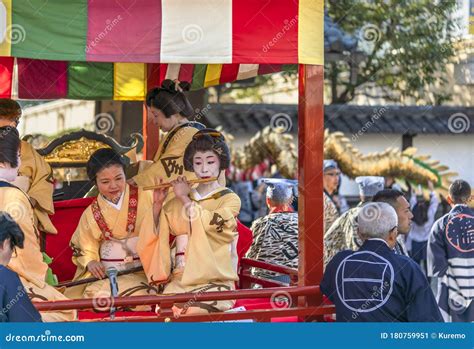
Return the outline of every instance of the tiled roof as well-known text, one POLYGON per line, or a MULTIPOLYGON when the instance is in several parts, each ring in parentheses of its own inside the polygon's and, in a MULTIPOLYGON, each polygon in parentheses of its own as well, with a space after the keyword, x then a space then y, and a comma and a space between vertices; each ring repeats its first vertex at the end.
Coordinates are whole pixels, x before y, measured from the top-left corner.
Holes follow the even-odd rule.
MULTIPOLYGON (((355 133, 363 129, 364 133, 430 134, 474 134, 474 108, 460 107, 449 107, 439 106, 435 107, 371 106, 343 105, 326 105, 325 110, 325 127, 333 131, 341 131, 345 133, 355 133)), ((292 133, 297 133, 297 105, 261 104, 212 104, 203 121, 214 128, 221 125, 225 130, 234 134, 254 134, 266 126, 274 123, 292 126, 289 130, 292 133)))

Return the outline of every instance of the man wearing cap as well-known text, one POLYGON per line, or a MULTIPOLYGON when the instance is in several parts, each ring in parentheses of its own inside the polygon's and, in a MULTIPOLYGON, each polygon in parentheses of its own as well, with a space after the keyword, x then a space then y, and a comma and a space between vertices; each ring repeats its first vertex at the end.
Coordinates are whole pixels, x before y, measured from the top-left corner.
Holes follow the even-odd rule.
MULTIPOLYGON (((293 186, 295 181, 291 181, 283 179, 264 179, 263 182, 267 184, 266 198, 266 202, 269 209, 269 214, 254 221, 251 228, 254 236, 254 240, 247 254, 248 258, 256 259, 261 261, 284 266, 291 268, 298 269, 298 213, 294 212, 291 205, 293 200, 293 186)), ((289 284, 290 280, 288 275, 283 275, 273 272, 252 270, 252 274, 257 276, 274 280, 289 284)))
POLYGON ((324 266, 339 252, 346 249, 357 250, 359 247, 354 242, 353 236, 357 236, 357 216, 362 206, 373 199, 372 198, 376 193, 384 188, 384 177, 368 176, 362 176, 355 179, 359 187, 360 201, 357 206, 349 210, 339 217, 329 229, 324 236, 324 266))
POLYGON ((336 192, 339 182, 340 175, 340 171, 336 162, 332 159, 328 159, 323 161, 323 176, 324 198, 324 233, 328 230, 337 219, 339 217, 339 213, 337 205, 332 195, 336 192))

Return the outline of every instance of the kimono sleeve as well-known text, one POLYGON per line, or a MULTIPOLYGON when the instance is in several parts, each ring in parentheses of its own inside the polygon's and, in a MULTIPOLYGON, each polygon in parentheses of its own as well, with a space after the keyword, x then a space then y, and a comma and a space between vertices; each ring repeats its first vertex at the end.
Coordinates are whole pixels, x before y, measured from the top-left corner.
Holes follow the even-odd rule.
POLYGON ((37 282, 41 285, 45 280, 48 266, 43 260, 43 255, 41 251, 39 239, 39 234, 34 224, 33 211, 30 203, 24 194, 15 188, 14 195, 9 198, 15 203, 10 206, 5 207, 5 211, 16 217, 16 222, 20 227, 23 232, 25 237, 24 242, 24 248, 16 250, 16 253, 10 261, 8 265, 13 270, 30 281, 37 282), (19 211, 22 214, 18 215, 19 211))
POLYGON ((408 322, 443 322, 442 316, 439 310, 438 305, 432 291, 427 279, 418 265, 414 263, 410 263, 412 268, 411 278, 407 284, 408 292, 406 299, 408 300, 407 317, 408 322))
POLYGON ((157 231, 140 231, 137 249, 145 273, 150 284, 161 283, 167 279, 171 271, 170 233, 170 226, 169 217, 163 208, 160 214, 158 233, 157 231))
POLYGON ((75 265, 84 269, 85 269, 90 261, 99 261, 100 259, 99 251, 100 247, 100 237, 96 236, 95 235, 92 229, 90 220, 88 216, 89 207, 83 214, 75 231, 71 239, 70 244, 73 251, 73 255, 72 260, 75 265))
POLYGON ((192 137, 197 131, 197 129, 190 127, 185 127, 176 133, 166 150, 154 163, 141 172, 136 175, 133 179, 139 187, 155 185, 155 178, 160 178, 167 182, 174 180, 179 176, 187 175, 188 179, 196 177, 192 172, 188 172, 184 170, 183 159, 184 152, 192 137))
POLYGON ((200 204, 195 204, 195 209, 199 219, 197 220, 193 220, 193 225, 197 221, 201 224, 203 229, 209 237, 223 243, 229 243, 233 241, 236 235, 237 222, 236 218, 239 213, 241 204, 240 199, 237 195, 232 193, 224 196, 220 199, 222 202, 216 210, 211 211, 204 209, 200 204))
POLYGON ((439 277, 443 276, 446 272, 448 268, 448 264, 446 248, 446 243, 444 235, 444 219, 442 218, 434 224, 430 233, 427 249, 427 272, 428 276, 433 277, 439 277))
POLYGON ((49 214, 54 214, 54 207, 52 197, 53 197, 54 187, 52 183, 52 172, 51 168, 44 159, 31 145, 25 142, 21 142, 22 154, 25 154, 26 159, 22 159, 26 164, 25 168, 20 168, 20 172, 26 171, 25 175, 31 178, 31 185, 27 194, 37 202, 37 207, 40 208, 49 214))

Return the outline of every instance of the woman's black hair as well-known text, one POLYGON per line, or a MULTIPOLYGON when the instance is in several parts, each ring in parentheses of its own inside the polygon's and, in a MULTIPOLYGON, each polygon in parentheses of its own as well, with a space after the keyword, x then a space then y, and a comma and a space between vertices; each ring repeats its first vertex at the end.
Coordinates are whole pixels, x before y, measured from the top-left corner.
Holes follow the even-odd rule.
POLYGON ((125 163, 122 158, 121 155, 112 149, 108 148, 103 148, 94 152, 89 159, 87 163, 87 175, 91 181, 95 181, 98 172, 105 168, 115 165, 121 166, 125 172, 125 163))
POLYGON ((173 115, 178 114, 189 119, 194 116, 194 110, 192 106, 185 95, 182 91, 189 91, 191 85, 187 82, 181 82, 177 85, 174 81, 167 79, 162 82, 161 87, 149 90, 146 96, 146 105, 149 107, 154 107, 162 111, 166 118, 169 118, 173 115))
POLYGON ((0 98, 0 119, 3 119, 13 121, 17 123, 18 123, 20 118, 22 114, 22 110, 21 107, 17 101, 7 98, 0 98))
POLYGON ((9 213, 0 210, 0 245, 3 245, 4 241, 8 239, 10 240, 10 244, 12 249, 16 247, 23 248, 24 244, 24 234, 19 226, 10 215, 9 213))
POLYGON ((192 140, 186 148, 183 158, 184 166, 186 171, 193 172, 193 158, 196 152, 201 151, 201 152, 212 151, 219 157, 220 163, 220 170, 224 170, 230 167, 230 151, 226 143, 223 135, 218 131, 214 129, 204 129, 199 131, 193 136, 192 140))
POLYGON ((0 162, 10 164, 11 167, 16 168, 18 165, 18 152, 20 149, 21 140, 20 140, 18 131, 16 128, 9 126, 5 127, 0 127, 0 162))

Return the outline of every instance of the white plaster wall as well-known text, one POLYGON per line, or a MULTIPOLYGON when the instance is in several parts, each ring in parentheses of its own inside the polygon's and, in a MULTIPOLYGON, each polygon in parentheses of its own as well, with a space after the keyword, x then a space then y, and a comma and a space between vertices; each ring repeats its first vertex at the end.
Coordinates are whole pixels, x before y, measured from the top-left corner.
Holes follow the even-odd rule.
POLYGON ((34 134, 53 135, 65 129, 84 127, 89 124, 93 123, 95 114, 95 101, 67 100, 59 100, 28 108, 27 106, 23 111, 23 115, 20 122, 19 129, 22 136, 28 134, 34 134), (64 127, 60 127, 59 115, 64 115, 64 127))
POLYGON ((450 170, 458 173, 460 178, 467 180, 472 185, 474 185, 474 135, 462 134, 454 134, 452 135, 419 135, 413 138, 413 146, 418 148, 418 153, 431 155, 433 159, 439 160, 443 164, 449 166, 450 170))

